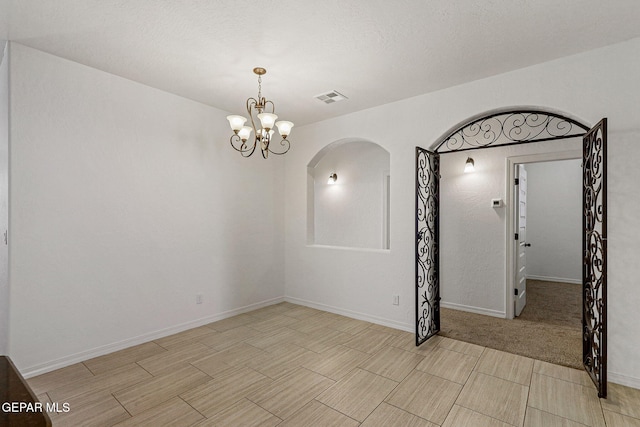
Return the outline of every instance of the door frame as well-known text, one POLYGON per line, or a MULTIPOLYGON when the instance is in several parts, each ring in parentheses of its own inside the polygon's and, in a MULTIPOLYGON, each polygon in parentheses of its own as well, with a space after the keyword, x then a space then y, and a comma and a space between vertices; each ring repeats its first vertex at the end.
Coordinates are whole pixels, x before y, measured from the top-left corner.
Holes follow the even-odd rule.
POLYGON ((535 163, 565 160, 582 159, 582 150, 570 150, 568 151, 544 153, 506 157, 506 175, 505 204, 507 208, 506 252, 507 256, 506 265, 506 275, 505 279, 506 287, 506 319, 512 319, 515 317, 514 298, 516 266, 517 258, 516 254, 517 248, 516 242, 514 238, 516 231, 515 214, 516 210, 514 193, 515 189, 515 167, 519 164, 535 163))

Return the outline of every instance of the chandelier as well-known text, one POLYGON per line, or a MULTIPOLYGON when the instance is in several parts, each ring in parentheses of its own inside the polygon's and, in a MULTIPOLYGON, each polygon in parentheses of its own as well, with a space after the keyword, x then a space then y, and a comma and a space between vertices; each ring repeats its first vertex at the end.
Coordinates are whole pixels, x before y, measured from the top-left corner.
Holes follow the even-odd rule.
POLYGON ((275 106, 273 102, 262 97, 261 90, 262 75, 266 74, 266 69, 257 67, 252 70, 258 77, 258 97, 247 99, 246 104, 251 126, 245 126, 247 118, 237 115, 231 115, 227 116, 230 126, 234 133, 230 139, 231 146, 236 150, 240 152, 243 157, 250 157, 253 153, 258 145, 262 153, 263 158, 267 158, 270 153, 281 155, 287 153, 290 148, 290 143, 287 139, 294 124, 288 121, 280 121, 276 122, 275 106), (281 139, 278 146, 275 147, 271 144, 274 133, 274 125, 278 129, 281 139), (255 126, 259 119, 260 127, 255 126), (270 113, 265 111, 270 109, 270 113), (254 119, 254 115, 258 118, 254 119))

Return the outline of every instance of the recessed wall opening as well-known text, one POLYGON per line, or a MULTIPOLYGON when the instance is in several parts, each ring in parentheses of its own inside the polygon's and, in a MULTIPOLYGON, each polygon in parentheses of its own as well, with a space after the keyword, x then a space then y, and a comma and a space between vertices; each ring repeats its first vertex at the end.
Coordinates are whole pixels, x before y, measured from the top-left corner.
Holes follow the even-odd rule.
POLYGON ((328 145, 317 153, 308 165, 307 198, 308 196, 307 245, 386 250, 390 249, 390 157, 389 152, 376 143, 364 140, 341 140, 328 145))

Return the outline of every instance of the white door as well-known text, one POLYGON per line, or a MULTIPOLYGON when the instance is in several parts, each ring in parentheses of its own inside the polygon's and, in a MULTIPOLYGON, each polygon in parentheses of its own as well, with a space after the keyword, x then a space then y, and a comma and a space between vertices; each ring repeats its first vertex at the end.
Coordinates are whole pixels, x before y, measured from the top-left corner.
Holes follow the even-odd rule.
POLYGON ((515 316, 519 316, 526 305, 526 247, 528 246, 526 242, 526 216, 527 182, 527 174, 524 165, 520 164, 516 166, 516 184, 515 188, 516 198, 516 221, 517 227, 516 264, 515 307, 515 316))

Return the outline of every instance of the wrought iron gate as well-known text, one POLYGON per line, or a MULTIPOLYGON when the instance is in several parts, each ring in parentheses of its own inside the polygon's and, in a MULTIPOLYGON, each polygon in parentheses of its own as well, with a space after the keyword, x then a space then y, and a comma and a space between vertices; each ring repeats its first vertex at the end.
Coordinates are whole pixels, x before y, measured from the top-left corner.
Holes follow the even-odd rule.
POLYGON ((439 155, 416 146, 416 323, 416 346, 421 344, 440 330, 439 260, 439 155))
POLYGON ((583 316, 582 321, 583 365, 598 389, 598 397, 606 398, 607 388, 607 358, 606 349, 607 331, 606 327, 607 305, 607 255, 607 191, 606 187, 607 139, 607 120, 603 119, 583 137, 583 316))
POLYGON ((416 146, 416 345, 420 345, 440 330, 439 223, 440 173, 440 155, 448 152, 474 150, 510 145, 557 140, 576 137, 583 137, 583 329, 583 362, 585 368, 597 386, 600 397, 606 397, 607 336, 606 321, 607 292, 606 287, 606 253, 607 241, 606 218, 606 145, 607 123, 605 118, 592 129, 573 119, 560 114, 534 109, 517 109, 498 112, 475 118, 464 123, 435 143, 431 152, 416 146))

